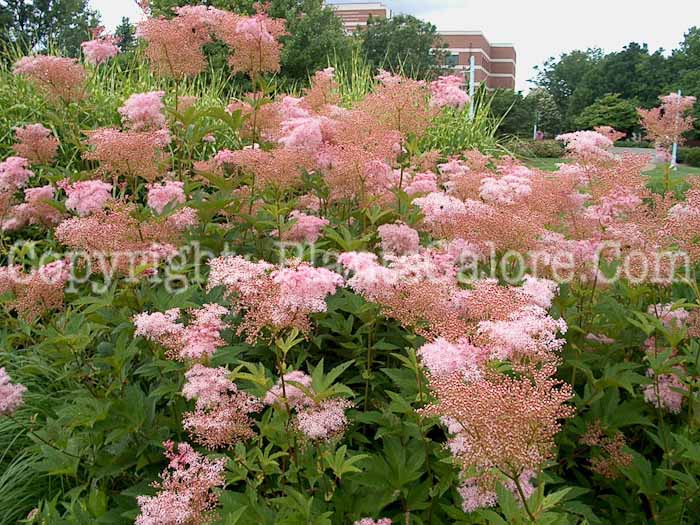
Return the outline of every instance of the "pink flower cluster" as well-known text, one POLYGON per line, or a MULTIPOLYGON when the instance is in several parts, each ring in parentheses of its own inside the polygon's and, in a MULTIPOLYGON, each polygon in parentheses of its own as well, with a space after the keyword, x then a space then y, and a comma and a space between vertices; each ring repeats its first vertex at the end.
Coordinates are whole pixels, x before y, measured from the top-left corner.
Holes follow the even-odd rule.
POLYGON ((330 224, 328 220, 324 218, 306 214, 297 210, 290 212, 289 218, 295 222, 288 229, 284 231, 281 237, 283 241, 300 242, 305 242, 311 244, 315 243, 321 235, 322 230, 330 224))
POLYGON ((565 340, 558 338, 558 333, 566 333, 567 325, 563 319, 554 319, 547 314, 545 310, 537 306, 533 305, 521 309, 509 315, 506 320, 484 321, 479 323, 480 333, 488 339, 488 347, 493 358, 502 360, 515 358, 519 356, 537 356, 546 360, 548 356, 557 352, 563 347, 565 340))
POLYGON ((173 524, 204 525, 212 521, 212 512, 218 502, 218 495, 213 489, 225 486, 224 471, 228 458, 220 458, 211 460, 195 451, 186 443, 180 443, 176 450, 173 442, 168 441, 164 443, 166 450, 165 454, 169 461, 168 466, 161 475, 161 482, 155 485, 161 491, 155 496, 140 496, 137 501, 141 511, 135 522, 136 525, 156 525, 173 524))
POLYGON ((16 230, 32 224, 39 224, 47 226, 54 226, 61 221, 61 212, 49 203, 53 201, 55 191, 51 185, 24 189, 25 202, 15 206, 10 209, 10 217, 2 222, 2 229, 7 230, 16 230))
POLYGON ((93 32, 93 39, 82 43, 81 47, 86 59, 86 61, 94 65, 98 65, 103 63, 120 53, 120 48, 118 47, 119 39, 112 36, 103 34, 104 28, 99 26, 93 32))
POLYGON ((325 312, 327 308, 324 298, 335 293, 336 289, 344 284, 341 276, 324 268, 316 268, 306 263, 296 263, 291 266, 277 268, 265 262, 252 263, 239 256, 228 256, 210 261, 209 289, 219 286, 224 286, 228 297, 235 301, 235 309, 244 311, 244 318, 238 329, 239 334, 246 332, 249 340, 253 341, 264 328, 273 332, 288 328, 294 327, 306 333, 310 328, 310 315, 314 313, 325 312))
POLYGON ((59 142, 50 130, 39 124, 32 124, 22 127, 15 128, 15 136, 17 143, 12 147, 17 155, 26 159, 33 163, 50 164, 54 158, 59 145, 59 142))
POLYGON ((566 144, 566 148, 570 155, 577 160, 584 163, 594 163, 611 159, 613 155, 610 151, 613 145, 613 143, 610 138, 595 131, 578 131, 571 133, 563 134, 556 137, 556 140, 562 141, 566 144))
POLYGON ((26 185, 30 177, 34 175, 29 168, 29 162, 26 158, 13 156, 7 158, 2 162, 0 162, 0 191, 13 191, 26 185))
POLYGON ((234 72, 241 72, 254 77, 262 73, 279 71, 281 46, 278 39, 286 33, 284 20, 270 18, 262 11, 253 16, 239 19, 232 32, 225 30, 218 33, 220 37, 229 45, 233 52, 229 59, 229 63, 234 72))
POLYGON ((25 273, 19 266, 10 266, 0 267, 0 294, 11 293, 15 298, 8 303, 9 310, 16 310, 20 317, 28 321, 32 321, 50 310, 62 308, 64 300, 64 290, 66 283, 71 279, 72 265, 68 260, 59 260, 45 265, 25 273))
POLYGON ((98 161, 100 165, 99 171, 116 179, 120 176, 133 177, 140 177, 149 181, 156 179, 164 172, 170 155, 164 150, 171 141, 171 136, 167 129, 161 129, 153 131, 123 131, 113 128, 101 128, 87 132, 87 140, 90 150, 83 153, 83 157, 88 160, 98 161))
POLYGON ((329 128, 331 121, 325 117, 320 117, 306 116, 288 119, 282 122, 280 129, 281 136, 278 141, 285 147, 304 149, 310 151, 316 151, 329 136, 330 132, 329 128))
POLYGON ((531 183, 528 177, 511 174, 507 174, 500 178, 486 177, 481 180, 480 195, 483 200, 489 203, 495 203, 505 205, 511 204, 531 194, 532 190, 531 183))
POLYGON ((665 374, 655 376, 651 368, 647 373, 654 383, 644 386, 643 391, 645 401, 656 407, 667 411, 676 414, 680 413, 683 403, 688 391, 686 387, 675 373, 665 374))
POLYGON ((263 400, 265 404, 279 407, 289 411, 295 410, 294 427, 306 438, 312 441, 326 441, 337 437, 343 434, 347 426, 348 422, 345 411, 353 406, 352 402, 339 398, 333 398, 316 401, 311 377, 301 371, 292 371, 284 375, 268 392, 263 400))
POLYGON ((58 184, 66 193, 67 197, 65 204, 68 209, 74 211, 82 216, 102 210, 107 202, 112 198, 112 185, 103 181, 95 180, 78 181, 71 184, 66 179, 58 184))
POLYGON ((183 426, 196 442, 210 449, 231 446, 237 442, 254 436, 250 414, 258 411, 262 406, 256 398, 238 390, 237 386, 227 377, 228 371, 223 368, 209 368, 196 363, 185 375, 187 380, 182 392, 187 399, 196 399, 195 411, 183 414, 183 426))
POLYGON ((418 252, 420 245, 420 239, 417 231, 405 224, 400 223, 394 224, 386 224, 379 227, 378 231, 381 241, 381 248, 385 254, 400 256, 412 254, 418 252))
POLYGON ((602 225, 609 225, 622 216, 627 211, 633 211, 643 202, 638 195, 629 191, 619 190, 604 196, 600 199, 598 204, 587 207, 585 211, 585 216, 598 222, 602 225))
POLYGON ((179 181, 165 181, 159 184, 150 184, 147 186, 148 190, 147 201, 148 206, 158 213, 161 214, 168 205, 183 204, 186 199, 184 191, 184 183, 179 181))
POLYGON ((674 308, 674 304, 670 303, 668 304, 656 304, 648 306, 648 313, 659 318, 666 327, 670 329, 676 328, 674 329, 682 328, 686 324, 691 314, 686 310, 682 308, 674 308))
POLYGON ((431 96, 431 105, 437 107, 452 107, 460 109, 466 105, 469 101, 469 97, 464 88, 464 76, 450 75, 448 76, 442 76, 430 84, 431 96))
POLYGON ((174 9, 176 16, 170 19, 160 18, 150 18, 139 24, 136 34, 148 43, 146 53, 153 69, 159 74, 177 77, 194 75, 202 71, 207 63, 202 50, 203 46, 211 42, 213 35, 227 45, 232 53, 229 57, 229 64, 234 72, 243 72, 255 78, 262 73, 279 71, 281 45, 278 41, 279 37, 285 34, 284 21, 271 18, 261 11, 250 18, 207 6, 183 6, 174 9))
POLYGON ((287 372, 281 379, 279 379, 276 383, 267 393, 263 400, 264 403, 268 405, 289 406, 290 408, 299 409, 313 404, 313 400, 310 396, 311 386, 312 380, 310 376, 302 371, 297 371, 287 372))
POLYGON ((434 173, 428 172, 423 173, 417 173, 411 177, 409 183, 404 189, 405 193, 409 195, 424 194, 438 191, 437 177, 434 173))
POLYGON ((485 352, 469 343, 465 338, 453 344, 443 338, 439 338, 434 341, 423 345, 417 352, 422 364, 431 375, 438 375, 459 373, 467 380, 479 379, 481 375, 479 367, 486 356, 485 352))
POLYGON ((661 106, 649 110, 641 109, 637 110, 640 116, 642 126, 646 130, 648 138, 654 141, 659 150, 670 155, 669 150, 674 143, 680 143, 684 141, 683 134, 693 128, 693 118, 687 114, 696 102, 695 97, 679 95, 674 93, 660 97, 661 106))
POLYGON ((201 308, 188 311, 192 319, 187 326, 176 321, 180 315, 180 309, 172 309, 163 313, 157 312, 152 314, 147 312, 136 315, 133 320, 136 329, 135 336, 142 336, 163 346, 168 350, 168 357, 182 361, 209 359, 218 348, 225 345, 225 341, 221 337, 220 332, 229 326, 220 319, 228 314, 228 310, 222 306, 215 304, 207 304, 201 308))
POLYGON ((13 73, 26 77, 51 100, 67 103, 81 100, 85 94, 85 83, 86 77, 84 68, 74 59, 54 56, 36 55, 22 57, 14 66, 13 73))
POLYGON ((346 399, 335 399, 328 399, 301 411, 297 414, 295 422, 295 427, 308 439, 312 441, 326 441, 340 436, 344 433, 348 423, 347 417, 345 411, 354 404, 346 399))
MULTIPOLYGON (((498 502, 498 497, 495 488, 494 483, 500 481, 513 495, 519 501, 521 497, 514 481, 508 478, 503 477, 499 480, 494 476, 480 477, 473 477, 466 479, 462 485, 457 489, 462 499, 462 507, 463 511, 469 513, 481 508, 487 508, 496 506, 498 502)), ((518 482, 525 498, 529 498, 534 492, 535 488, 532 483, 532 478, 535 476, 531 470, 526 470, 518 477, 518 482)))
POLYGON ((0 368, 0 416, 13 415, 18 408, 23 405, 23 395, 27 389, 22 384, 13 384, 9 376, 4 368, 0 368))
POLYGON ((166 94, 162 91, 152 91, 152 92, 132 94, 118 110, 126 126, 135 131, 139 131, 151 129, 160 129, 165 127, 166 121, 164 113, 164 106, 162 99, 166 94))

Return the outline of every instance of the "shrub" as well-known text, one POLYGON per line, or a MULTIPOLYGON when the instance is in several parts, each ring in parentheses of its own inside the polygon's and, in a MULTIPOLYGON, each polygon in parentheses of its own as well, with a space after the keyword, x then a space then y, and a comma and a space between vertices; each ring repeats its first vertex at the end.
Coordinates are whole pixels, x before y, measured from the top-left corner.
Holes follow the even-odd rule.
POLYGON ((564 156, 565 150, 561 142, 554 140, 522 140, 516 142, 514 147, 517 154, 522 157, 529 158, 560 158, 564 156))
POLYGON ((487 99, 478 99, 476 117, 469 121, 461 96, 445 96, 453 82, 432 85, 384 72, 375 79, 361 63, 315 72, 309 87, 288 96, 273 86, 282 25, 264 13, 242 18, 198 5, 157 21, 149 59, 88 65, 79 97, 59 101, 45 89, 66 76, 59 67, 23 77, 0 71, 0 522, 273 525, 571 523, 693 523, 697 513, 698 439, 699 244, 700 190, 683 184, 681 173, 646 174, 646 159, 611 156, 609 141, 588 131, 564 136, 572 163, 553 173, 528 167, 501 153, 487 99), (200 53, 220 33, 235 52, 231 66, 248 77, 231 92, 226 69, 184 77, 206 66, 200 53), (678 261, 659 256, 656 248, 682 250, 692 266, 678 276, 671 272, 678 261), (95 151, 95 133, 112 136, 95 151))
POLYGON ((678 155, 677 159, 679 163, 686 164, 695 167, 700 167, 700 147, 694 147, 692 148, 679 148, 678 155))

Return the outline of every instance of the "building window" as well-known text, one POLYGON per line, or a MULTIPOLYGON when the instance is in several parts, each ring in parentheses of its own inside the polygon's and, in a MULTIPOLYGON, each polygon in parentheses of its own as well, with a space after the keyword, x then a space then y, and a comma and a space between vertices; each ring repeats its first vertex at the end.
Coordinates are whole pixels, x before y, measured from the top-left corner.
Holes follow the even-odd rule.
POLYGON ((450 67, 454 67, 458 65, 459 63, 459 55, 457 54, 448 54, 445 58, 445 60, 446 66, 450 67))

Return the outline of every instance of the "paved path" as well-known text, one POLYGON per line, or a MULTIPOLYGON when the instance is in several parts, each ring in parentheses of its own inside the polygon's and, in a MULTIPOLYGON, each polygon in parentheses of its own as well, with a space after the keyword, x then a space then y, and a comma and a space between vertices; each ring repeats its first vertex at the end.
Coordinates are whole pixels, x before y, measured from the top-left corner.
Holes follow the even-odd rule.
POLYGON ((615 147, 611 150, 616 154, 620 154, 629 153, 640 155, 644 155, 649 157, 649 163, 645 169, 646 172, 653 169, 660 163, 656 156, 656 152, 654 148, 642 148, 620 147, 615 147))

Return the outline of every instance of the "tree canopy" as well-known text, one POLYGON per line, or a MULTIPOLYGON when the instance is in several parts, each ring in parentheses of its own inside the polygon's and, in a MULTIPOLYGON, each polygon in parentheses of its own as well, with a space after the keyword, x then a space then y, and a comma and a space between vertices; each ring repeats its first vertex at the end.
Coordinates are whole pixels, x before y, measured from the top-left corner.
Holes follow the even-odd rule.
POLYGON ((548 60, 539 68, 534 83, 552 95, 562 115, 564 129, 573 129, 585 123, 597 121, 604 109, 600 104, 612 106, 604 110, 623 111, 621 123, 631 124, 629 109, 630 105, 648 108, 658 105, 658 96, 680 89, 686 94, 700 97, 700 28, 692 27, 685 35, 683 41, 669 54, 662 49, 651 52, 647 44, 631 42, 620 51, 605 54, 601 49, 576 50, 548 60), (604 98, 610 94, 618 94, 616 99, 604 98))
POLYGON ((631 101, 623 99, 619 93, 605 95, 586 108, 576 117, 575 121, 576 127, 583 129, 590 129, 600 126, 610 126, 629 135, 639 126, 639 116, 636 110, 636 104, 631 101))
POLYGON ((6 45, 17 45, 25 51, 32 50, 44 50, 54 46, 69 56, 78 56, 80 49, 80 43, 90 37, 90 29, 99 24, 99 17, 96 11, 90 9, 88 0, 0 0, 0 40, 6 45))
POLYGON ((402 71, 405 75, 417 78, 426 78, 433 74, 438 67, 439 48, 441 47, 436 27, 432 24, 409 15, 400 15, 390 18, 370 18, 366 27, 361 34, 363 52, 370 64, 376 68, 382 68, 394 71, 402 71))

